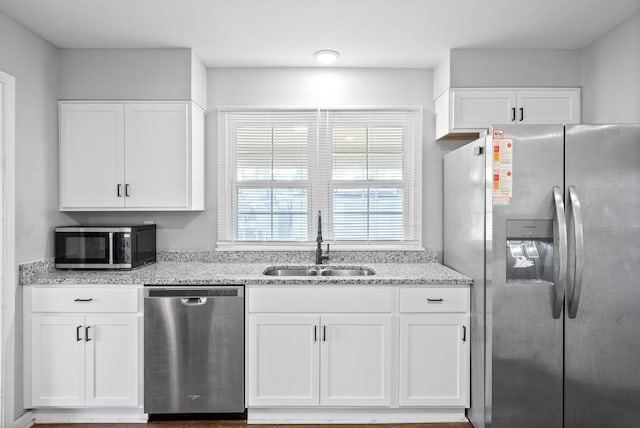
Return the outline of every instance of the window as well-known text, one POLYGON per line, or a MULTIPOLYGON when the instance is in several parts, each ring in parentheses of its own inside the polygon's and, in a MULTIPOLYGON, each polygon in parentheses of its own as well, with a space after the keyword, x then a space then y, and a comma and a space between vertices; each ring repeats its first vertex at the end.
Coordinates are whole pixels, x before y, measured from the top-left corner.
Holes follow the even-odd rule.
POLYGON ((291 244, 314 241, 317 227, 315 214, 321 209, 323 215, 323 233, 326 241, 355 245, 373 242, 420 247, 421 189, 420 109, 410 110, 388 110, 220 111, 218 244, 291 244))

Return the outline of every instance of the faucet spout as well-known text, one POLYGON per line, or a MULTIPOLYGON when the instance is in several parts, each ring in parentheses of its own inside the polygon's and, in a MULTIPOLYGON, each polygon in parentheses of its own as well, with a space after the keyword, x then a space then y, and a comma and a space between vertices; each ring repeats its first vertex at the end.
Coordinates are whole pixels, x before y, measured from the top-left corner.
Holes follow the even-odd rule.
POLYGON ((322 222, 321 216, 321 212, 319 209, 318 214, 318 218, 317 237, 316 242, 321 243, 323 242, 322 231, 322 225, 321 220, 322 222))
POLYGON ((317 265, 322 264, 323 260, 329 260, 329 246, 327 243, 327 254, 323 255, 322 242, 323 242, 321 220, 321 211, 318 211, 318 220, 317 237, 316 241, 317 245, 315 256, 315 262, 317 265))

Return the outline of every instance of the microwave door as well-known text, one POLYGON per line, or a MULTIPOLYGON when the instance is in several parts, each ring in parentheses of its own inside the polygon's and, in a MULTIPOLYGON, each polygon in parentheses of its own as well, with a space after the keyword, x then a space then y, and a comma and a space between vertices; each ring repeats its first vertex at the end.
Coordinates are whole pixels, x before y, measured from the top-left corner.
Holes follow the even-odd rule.
POLYGON ((56 234, 56 267, 61 268, 93 268, 108 267, 113 264, 113 232, 60 232, 56 234))

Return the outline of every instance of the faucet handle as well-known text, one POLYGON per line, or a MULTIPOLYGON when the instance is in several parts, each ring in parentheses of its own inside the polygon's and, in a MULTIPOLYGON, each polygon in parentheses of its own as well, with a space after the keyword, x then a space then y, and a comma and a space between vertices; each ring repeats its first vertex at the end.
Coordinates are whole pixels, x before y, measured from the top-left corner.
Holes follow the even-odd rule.
POLYGON ((327 245, 327 249, 325 254, 321 255, 321 259, 324 260, 329 260, 330 258, 330 247, 328 243, 327 245))

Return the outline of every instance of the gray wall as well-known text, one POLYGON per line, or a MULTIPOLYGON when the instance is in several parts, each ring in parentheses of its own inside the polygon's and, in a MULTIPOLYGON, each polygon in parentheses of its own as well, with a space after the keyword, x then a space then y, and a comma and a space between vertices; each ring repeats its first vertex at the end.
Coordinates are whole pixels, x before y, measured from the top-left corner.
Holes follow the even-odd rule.
POLYGON ((57 160, 58 156, 57 137, 57 94, 59 70, 58 50, 52 45, 9 18, 0 13, 0 70, 13 75, 16 79, 16 257, 17 264, 53 256, 52 235, 52 226, 71 221, 68 217, 58 211, 58 193, 57 189, 58 175, 57 160))
POLYGON ((174 49, 60 49, 60 86, 59 95, 60 99, 129 100, 191 100, 191 70, 192 62, 191 49, 183 48, 174 49))
POLYGON ((449 54, 448 63, 446 59, 436 67, 434 75, 434 96, 437 97, 449 87, 580 87, 582 83, 581 64, 581 50, 527 49, 452 49, 449 54))
MULTIPOLYGON (((57 109, 58 53, 56 48, 27 29, 4 15, 0 14, 0 70, 14 76, 16 80, 16 219, 15 225, 16 243, 16 262, 21 263, 53 256, 52 229, 54 225, 73 222, 58 211, 57 174, 57 109)), ((11 311, 11 304, 15 303, 15 369, 10 361, 5 373, 16 375, 15 392, 6 391, 14 397, 15 417, 24 413, 22 407, 22 288, 16 287, 16 302, 4 302, 11 311)))
POLYGON ((206 210, 201 213, 88 213, 74 214, 74 218, 82 222, 97 223, 115 223, 119 221, 133 221, 154 220, 158 225, 158 244, 161 249, 215 249, 217 202, 216 204, 217 124, 217 106, 240 106, 335 107, 411 105, 424 107, 423 149, 424 154, 423 215, 423 243, 425 247, 442 251, 442 154, 460 145, 452 142, 434 143, 434 119, 432 97, 432 70, 382 69, 360 69, 284 68, 219 68, 208 70, 208 107, 206 139, 206 210))
POLYGON ((582 113, 583 123, 640 123, 640 14, 637 14, 602 37, 583 50, 583 72, 582 113))

